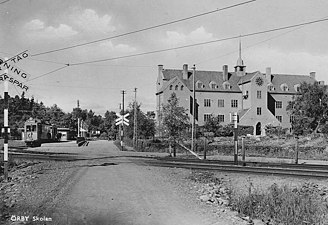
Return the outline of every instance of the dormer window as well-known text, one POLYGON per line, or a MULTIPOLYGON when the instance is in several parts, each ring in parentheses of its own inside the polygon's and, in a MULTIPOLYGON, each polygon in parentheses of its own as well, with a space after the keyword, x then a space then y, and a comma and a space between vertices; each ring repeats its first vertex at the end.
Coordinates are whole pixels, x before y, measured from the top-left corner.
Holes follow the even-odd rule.
POLYGON ((294 88, 296 92, 299 92, 300 90, 300 84, 296 84, 295 86, 294 84, 294 88))
POLYGON ((201 81, 197 81, 196 84, 197 88, 200 89, 204 87, 203 83, 201 81))
POLYGON ((288 85, 285 83, 280 86, 282 91, 286 91, 285 92, 289 90, 288 85))
POLYGON ((269 85, 268 86, 268 91, 274 91, 275 89, 275 87, 271 84, 269 85))
POLYGON ((211 89, 216 89, 217 88, 217 84, 215 82, 211 81, 209 85, 211 89))
POLYGON ((226 91, 227 90, 231 89, 231 87, 230 83, 226 81, 226 82, 223 83, 223 87, 226 91))

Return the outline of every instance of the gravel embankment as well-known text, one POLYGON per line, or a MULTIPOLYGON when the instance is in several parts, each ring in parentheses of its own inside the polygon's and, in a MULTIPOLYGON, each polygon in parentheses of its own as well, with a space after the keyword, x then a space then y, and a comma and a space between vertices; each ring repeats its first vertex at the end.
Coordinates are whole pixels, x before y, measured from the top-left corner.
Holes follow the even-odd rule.
POLYGON ((51 218, 50 216, 52 208, 60 198, 64 190, 68 188, 73 181, 79 169, 78 163, 58 162, 23 162, 12 168, 9 172, 9 182, 0 181, 0 192, 1 190, 0 201, 2 204, 1 218, 2 224, 11 224, 11 216, 24 216, 26 215, 40 217, 45 216, 51 218))

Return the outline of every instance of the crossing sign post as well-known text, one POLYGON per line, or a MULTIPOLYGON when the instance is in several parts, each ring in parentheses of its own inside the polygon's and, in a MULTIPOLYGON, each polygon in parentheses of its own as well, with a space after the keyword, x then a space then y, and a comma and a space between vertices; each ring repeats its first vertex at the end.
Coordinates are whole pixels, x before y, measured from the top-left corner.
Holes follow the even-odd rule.
POLYGON ((129 120, 125 117, 129 116, 129 113, 125 114, 126 115, 121 115, 117 113, 115 114, 119 117, 114 121, 116 122, 115 125, 118 125, 123 124, 127 126, 129 126, 129 120))

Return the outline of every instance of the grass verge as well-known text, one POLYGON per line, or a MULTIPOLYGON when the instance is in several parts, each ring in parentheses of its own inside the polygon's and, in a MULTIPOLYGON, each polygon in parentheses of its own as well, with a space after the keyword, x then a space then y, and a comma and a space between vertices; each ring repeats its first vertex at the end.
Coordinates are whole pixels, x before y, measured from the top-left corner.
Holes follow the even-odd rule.
POLYGON ((279 186, 276 184, 271 185, 265 192, 262 192, 253 187, 252 182, 249 181, 248 193, 237 194, 237 191, 232 189, 230 200, 230 204, 232 209, 251 218, 261 219, 267 222, 271 221, 275 224, 287 224, 291 225, 314 224, 328 224, 328 209, 327 198, 328 194, 326 190, 321 189, 316 185, 312 183, 305 183, 299 187, 292 187, 287 185, 279 186))

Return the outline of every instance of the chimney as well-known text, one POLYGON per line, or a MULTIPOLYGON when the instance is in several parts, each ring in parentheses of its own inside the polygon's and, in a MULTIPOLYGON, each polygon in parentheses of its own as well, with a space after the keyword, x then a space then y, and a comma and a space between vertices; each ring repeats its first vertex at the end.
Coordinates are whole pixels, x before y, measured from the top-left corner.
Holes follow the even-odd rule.
POLYGON ((228 72, 228 65, 224 65, 223 68, 223 81, 227 81, 229 79, 228 72))
POLYGON ((315 78, 316 72, 310 72, 310 78, 311 76, 314 80, 315 78))
POLYGON ((163 69, 163 65, 158 65, 158 77, 161 77, 163 69))
POLYGON ((183 72, 182 70, 183 75, 183 79, 188 79, 188 64, 184 64, 183 67, 183 72))
POLYGON ((265 76, 268 82, 271 83, 272 76, 271 75, 271 67, 267 67, 266 69, 266 73, 265 76))

